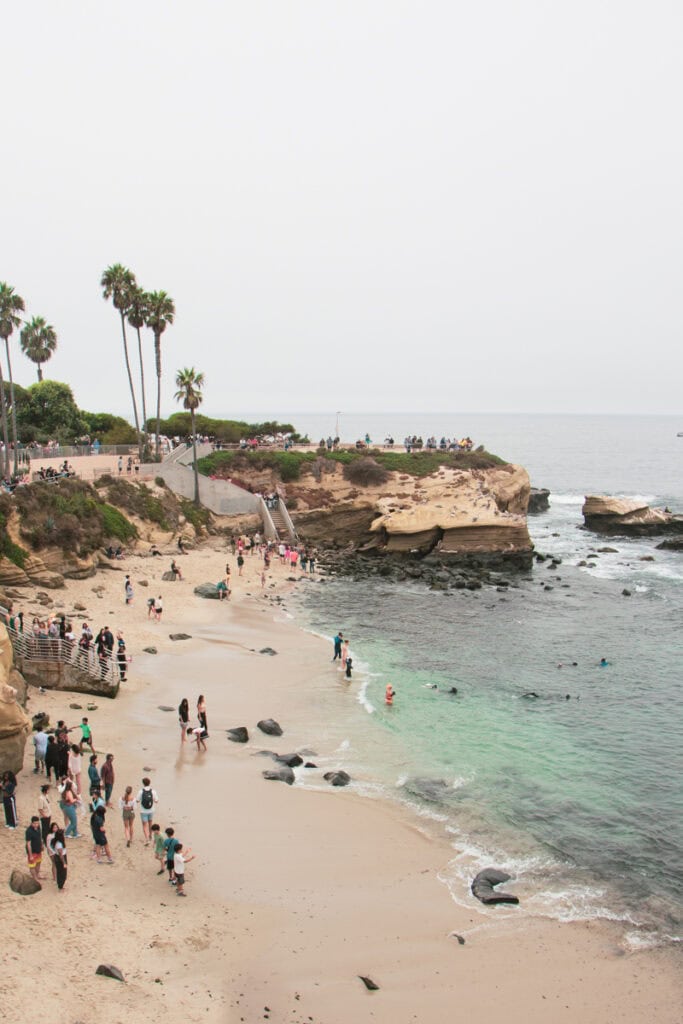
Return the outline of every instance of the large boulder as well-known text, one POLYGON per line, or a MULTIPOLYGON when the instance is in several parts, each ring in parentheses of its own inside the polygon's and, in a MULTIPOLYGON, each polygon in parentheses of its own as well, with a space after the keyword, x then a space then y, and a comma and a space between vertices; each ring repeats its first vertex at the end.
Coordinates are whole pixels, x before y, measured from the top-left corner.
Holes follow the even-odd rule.
POLYGON ((227 730, 227 736, 229 740, 239 743, 246 743, 249 739, 249 735, 247 727, 234 727, 227 730))
POLYGON ((519 901, 518 897, 508 893, 495 891, 494 887, 510 880, 510 875, 497 869, 488 868, 479 872, 475 877, 471 885, 472 894, 486 905, 505 904, 517 905, 519 901))
POLYGON ((344 770, 338 770, 334 771, 331 771, 324 774, 323 778, 335 787, 341 787, 346 786, 351 782, 351 778, 344 770))
POLYGON ((211 583, 205 583, 194 587, 194 593, 198 596, 209 599, 220 599, 220 593, 215 584, 211 583))
POLYGON ((21 895, 31 895, 41 891, 43 886, 29 873, 19 869, 15 869, 10 873, 9 883, 10 889, 14 892, 21 895))

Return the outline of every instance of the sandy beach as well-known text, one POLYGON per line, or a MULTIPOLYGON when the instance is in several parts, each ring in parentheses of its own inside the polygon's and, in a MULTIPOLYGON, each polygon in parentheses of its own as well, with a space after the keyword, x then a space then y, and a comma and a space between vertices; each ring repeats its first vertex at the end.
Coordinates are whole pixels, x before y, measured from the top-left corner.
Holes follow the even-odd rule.
MULTIPOLYGON (((473 900, 469 910, 455 904, 438 876, 454 853, 445 836, 427 834, 405 808, 324 784, 321 768, 296 770, 316 784, 288 786, 261 778, 273 762, 258 752, 311 750, 310 761, 345 767, 326 722, 328 692, 339 684, 327 645, 289 620, 274 597, 287 595, 289 570, 274 562, 264 589, 259 556, 247 557, 242 579, 224 542, 216 539, 178 559, 185 579, 172 584, 159 582, 175 553, 170 545, 162 558, 132 555, 95 579, 67 582, 66 591, 51 591, 55 611, 83 603, 87 610, 72 619, 124 630, 132 665, 116 701, 95 698, 96 712, 68 708, 88 703, 86 695, 30 690, 28 713, 44 710, 74 726, 88 712, 98 752, 115 754, 114 808, 106 817, 115 865, 92 862, 87 816, 81 821, 85 839, 68 842, 69 880, 61 894, 49 880, 35 897, 20 897, 4 887, 0 900, 4 937, 0 978, 4 1021, 18 1022, 37 1010, 59 1024, 143 1021, 276 1022, 438 1024, 454 1015, 488 1024, 552 1021, 673 1023, 681 1018, 680 956, 672 949, 625 955, 616 926, 500 916, 473 900), (196 856, 187 869, 187 899, 178 899, 143 841, 138 815, 133 846, 125 846, 118 798, 127 784, 137 790, 147 774, 160 797, 154 820, 170 826, 196 856), (175 707, 187 696, 192 715, 200 692, 206 696, 210 737, 206 754, 180 739, 175 707), (194 597, 195 584, 220 580, 227 560, 232 566, 233 597, 227 603, 194 597), (279 720, 285 734, 277 739, 260 734, 255 722, 269 717, 279 720), (165 602, 162 623, 147 618, 146 597, 159 594, 165 602), (126 984, 94 975, 100 962, 119 966, 126 984), (224 730, 246 724, 250 743, 230 743, 224 730), (130 572, 135 591, 133 606, 124 604, 124 574, 130 572), (370 977, 380 989, 368 992, 360 976, 370 977), (174 632, 190 633, 190 640, 170 641, 174 632)), ((24 865, 23 830, 36 809, 41 777, 33 774, 30 742, 17 792, 21 829, 0 834, 0 854, 5 871, 24 865)), ((36 604, 18 601, 30 623, 36 604)))

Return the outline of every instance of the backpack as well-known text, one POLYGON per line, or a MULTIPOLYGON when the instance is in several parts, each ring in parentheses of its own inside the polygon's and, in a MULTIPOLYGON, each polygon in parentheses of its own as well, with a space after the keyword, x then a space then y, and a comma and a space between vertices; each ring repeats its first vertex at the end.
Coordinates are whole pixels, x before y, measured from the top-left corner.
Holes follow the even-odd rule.
POLYGON ((152 790, 143 788, 141 796, 141 805, 144 810, 148 811, 153 807, 154 799, 152 790))

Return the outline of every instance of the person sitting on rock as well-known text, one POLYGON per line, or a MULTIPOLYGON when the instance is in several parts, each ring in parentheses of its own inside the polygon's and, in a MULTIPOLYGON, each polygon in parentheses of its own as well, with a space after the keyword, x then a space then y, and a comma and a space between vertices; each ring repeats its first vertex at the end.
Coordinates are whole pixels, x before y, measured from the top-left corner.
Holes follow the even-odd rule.
POLYGON ((171 564, 170 570, 178 579, 182 581, 183 577, 181 572, 174 558, 171 564))

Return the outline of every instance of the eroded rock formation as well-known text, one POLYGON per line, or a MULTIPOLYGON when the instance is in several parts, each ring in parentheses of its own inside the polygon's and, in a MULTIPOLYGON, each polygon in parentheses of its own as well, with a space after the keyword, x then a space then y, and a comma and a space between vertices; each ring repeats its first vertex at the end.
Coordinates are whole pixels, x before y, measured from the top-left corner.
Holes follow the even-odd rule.
POLYGON ((603 534, 633 536, 653 536, 663 534, 683 533, 683 516, 673 514, 666 509, 650 508, 645 502, 623 499, 607 496, 586 496, 582 511, 586 528, 592 531, 603 534))
POLYGON ((13 652, 6 626, 0 622, 0 773, 10 770, 16 773, 20 771, 23 765, 25 744, 31 729, 30 719, 21 706, 21 701, 25 700, 26 687, 23 679, 14 666, 13 652))

